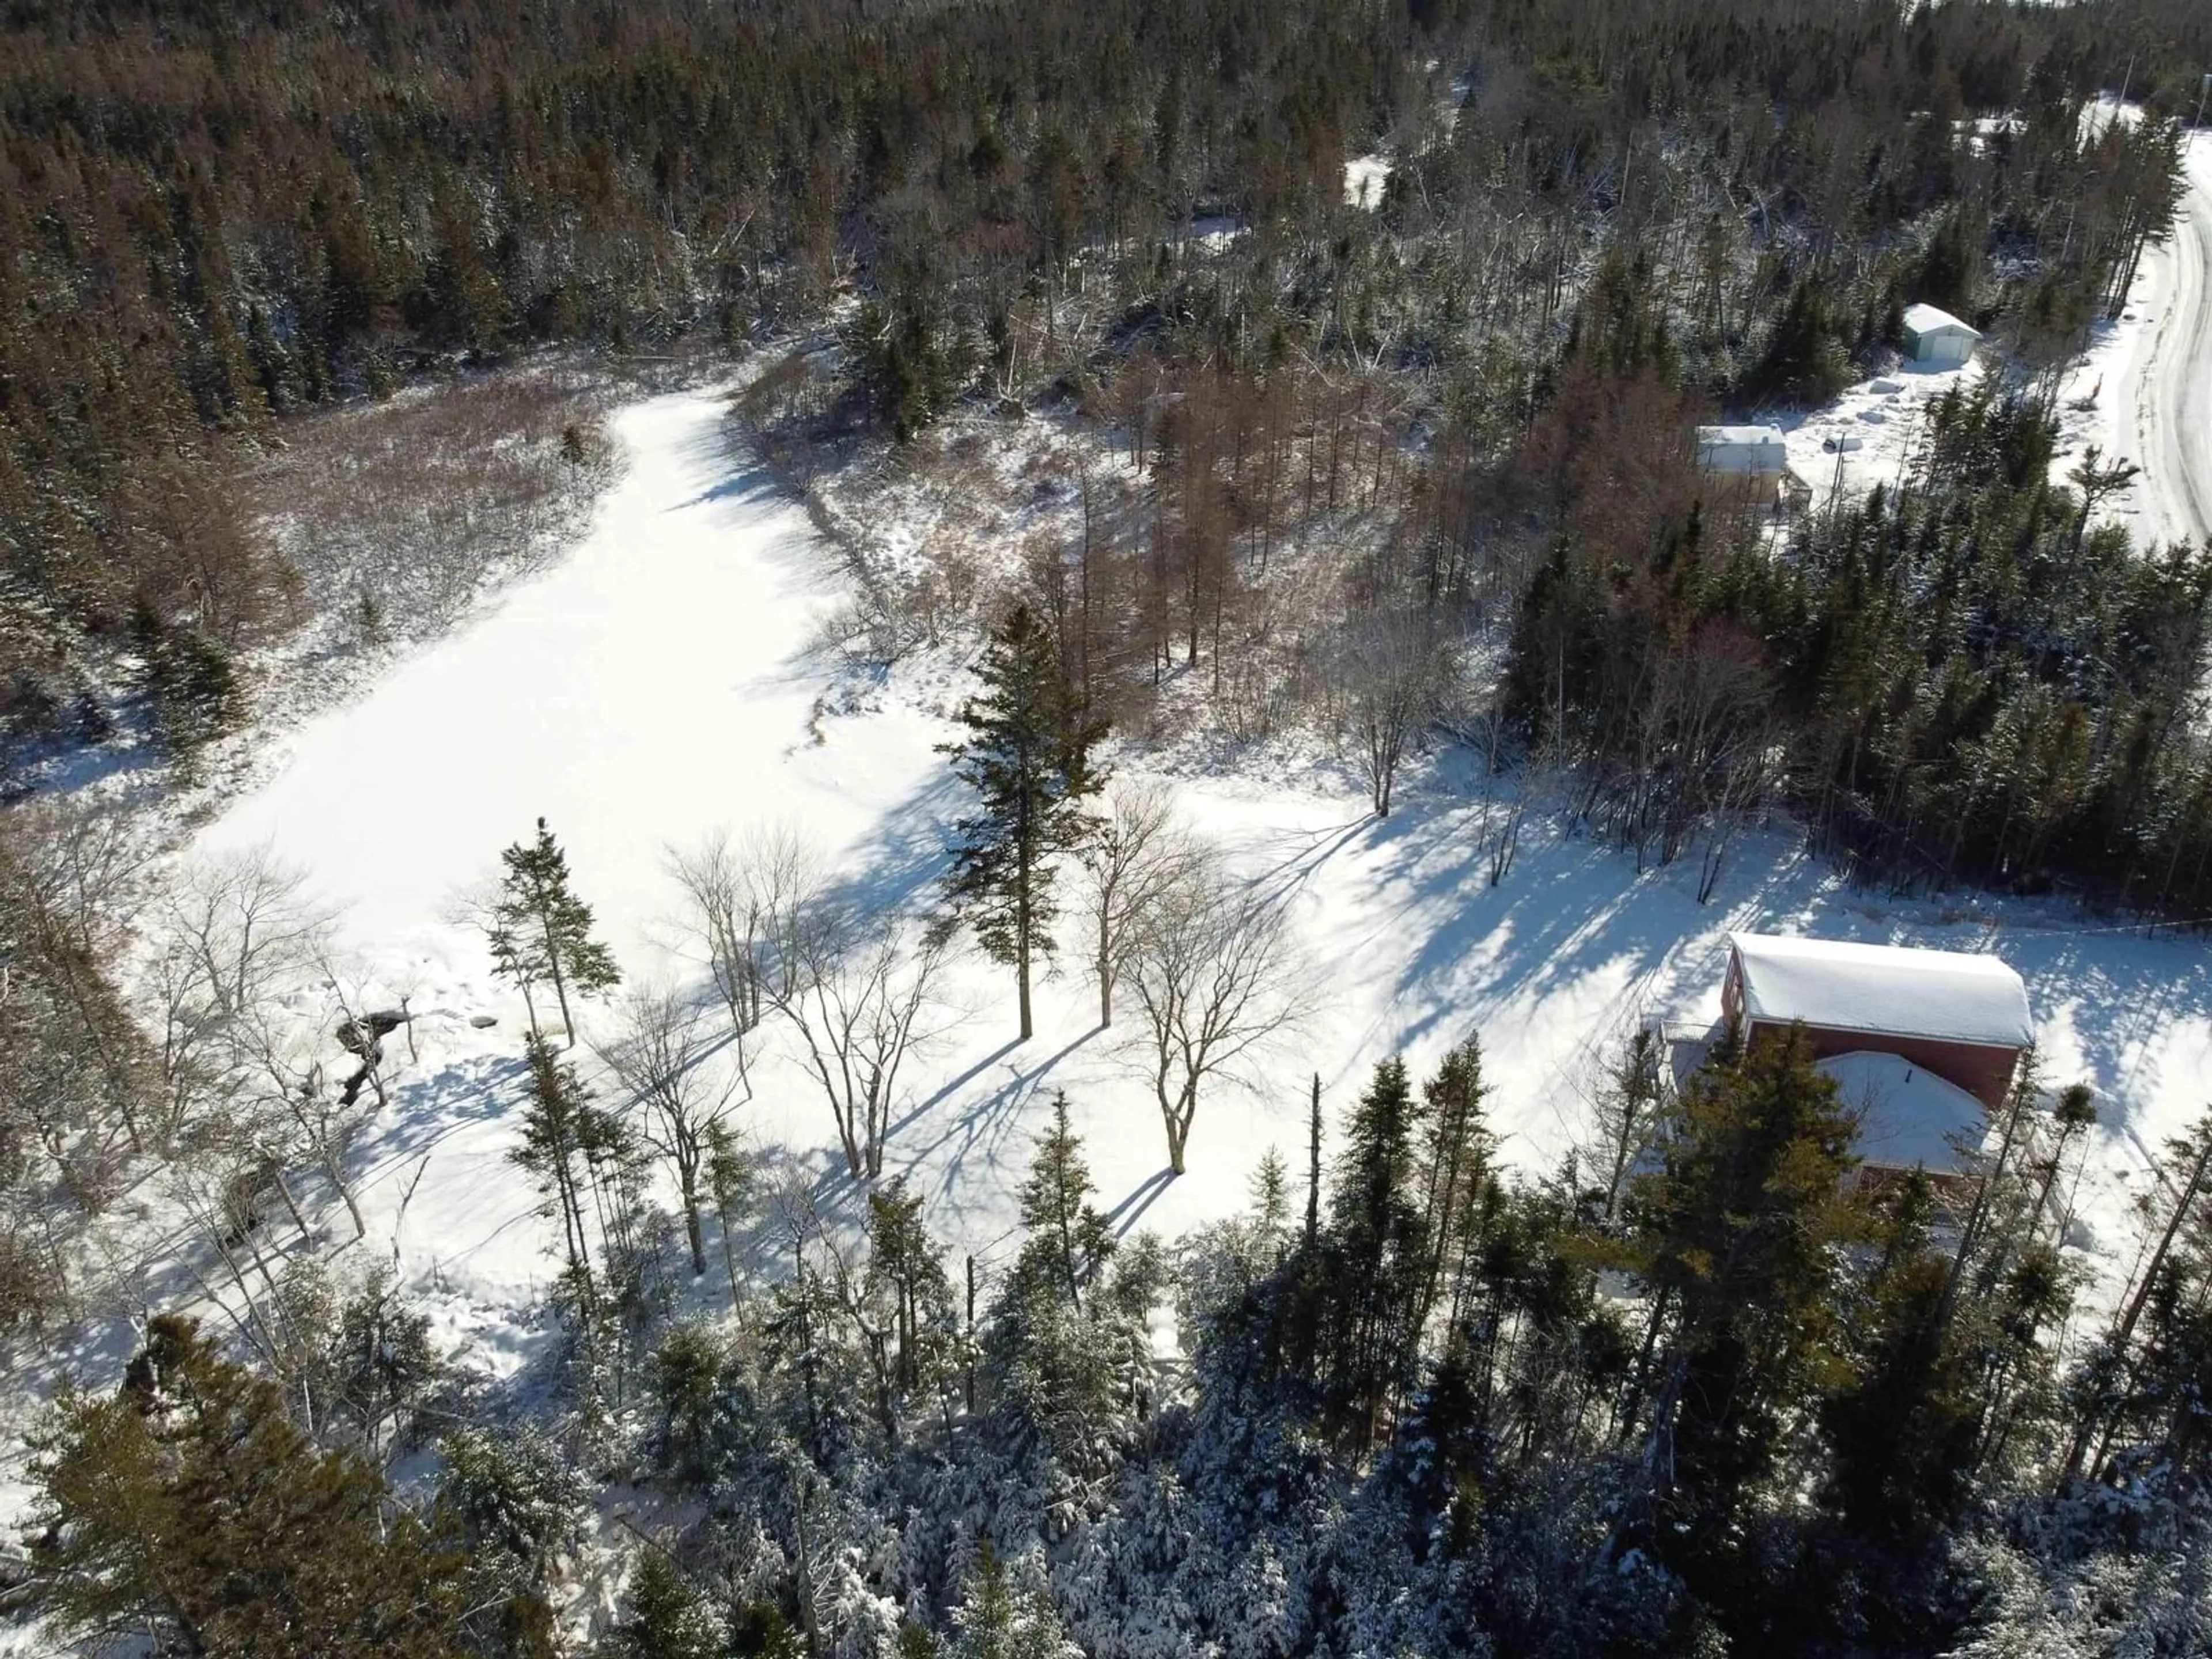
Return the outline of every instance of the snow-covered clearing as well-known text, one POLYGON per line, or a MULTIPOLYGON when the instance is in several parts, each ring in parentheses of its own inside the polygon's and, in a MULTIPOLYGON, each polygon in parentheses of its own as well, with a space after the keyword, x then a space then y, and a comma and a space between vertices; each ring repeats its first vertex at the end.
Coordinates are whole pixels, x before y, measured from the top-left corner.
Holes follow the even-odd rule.
MULTIPOLYGON (((631 405, 611 422, 629 465, 581 545, 481 617, 400 665, 359 702, 291 730, 269 781, 198 833, 190 856, 269 846, 342 911, 341 954, 380 998, 411 997, 417 1060, 393 1039, 395 1093, 356 1151, 370 1236, 343 1255, 397 1261, 465 1360, 497 1374, 517 1370, 541 1343, 551 1231, 507 1154, 514 1143, 525 1012, 451 902, 544 814, 566 846, 576 881, 633 981, 702 974, 672 951, 663 850, 720 825, 795 825, 866 904, 921 908, 930 902, 947 822, 963 805, 940 755, 957 678, 920 657, 874 680, 812 641, 843 577, 811 524, 730 446, 718 397, 694 392, 631 405)), ((1017 1046, 1006 975, 971 957, 951 976, 956 1017, 898 1103, 885 1173, 910 1176, 941 1238, 993 1265, 1012 1224, 1014 1192, 1054 1090, 1066 1088, 1116 1225, 1176 1231, 1240 1205, 1249 1175, 1271 1145, 1297 1164, 1312 1072, 1334 1119, 1378 1057, 1402 1049, 1424 1066, 1470 1029, 1481 1032, 1507 1155, 1528 1167, 1550 1164, 1566 1146, 1601 1051, 1639 1013, 1707 1020, 1717 1012, 1726 931, 1744 928, 2001 951, 2027 977, 2051 1079, 2094 1082, 2105 1112, 2085 1202, 2105 1243, 2120 1243, 2119 1207, 2149 1146, 2199 1109, 2212 1067, 2212 979, 2201 944, 2084 926, 2048 905, 1882 903, 1848 889, 1779 829, 1742 843, 1713 905, 1697 905, 1695 866, 1648 873, 1534 812, 1504 884, 1490 887, 1483 828, 1498 804, 1474 758, 1454 751, 1425 766, 1387 822, 1323 758, 1164 778, 1182 814, 1291 908, 1316 993, 1312 1019, 1240 1089, 1211 1085, 1200 1101, 1185 1178, 1169 1178, 1158 1115, 1121 1030, 1097 1030, 1095 992, 1074 967, 1042 989, 1036 1039, 1017 1046)), ((770 1042, 743 1125, 774 1169, 836 1216, 858 1210, 821 1098, 770 1042)), ((88 1369, 112 1364, 128 1337, 123 1316, 76 1352, 88 1369)), ((323 1018, 318 988, 301 986, 302 1019, 323 1018)), ((333 1240, 351 1231, 333 1201, 325 1218, 333 1240)))
MULTIPOLYGON (((660 851, 720 824, 796 823, 879 904, 927 904, 946 823, 962 806, 935 744, 951 732, 927 668, 852 697, 845 665, 809 648, 813 627, 840 587, 836 566, 804 519, 731 454, 714 398, 687 394, 634 407, 616 422, 631 466, 574 557, 392 676, 365 701, 298 732, 289 765, 200 836, 201 851, 268 842, 343 910, 347 948, 424 1013, 420 1072, 367 1151, 389 1231, 402 1181, 429 1159, 398 1234, 405 1259, 493 1304, 526 1296, 546 1273, 526 1191, 502 1165, 522 1013, 519 1000, 490 981, 480 938, 447 919, 450 899, 544 813, 564 841, 580 884, 634 978, 678 972, 662 921, 674 902, 660 851)), ((1091 1134, 1105 1199, 1171 1229, 1233 1204, 1261 1152, 1301 1139, 1306 1071, 1317 1066, 1336 1105, 1376 1058, 1402 1047, 1427 1058, 1473 1026, 1490 1046, 1499 1121, 1526 1159, 1559 1152, 1588 1055, 1634 1012, 1713 1011, 1725 930, 1745 926, 2003 950, 2030 977, 2055 1076, 2089 1075, 2119 1098, 2124 1127, 2155 1135, 2193 1105, 2193 1085, 2212 1073, 2212 1013, 2201 948, 2111 932, 2070 933, 2045 913, 1995 906, 1971 919, 1870 905, 1775 838, 1748 847, 1723 904, 1698 908, 1690 872, 1637 878, 1620 857, 1538 826, 1502 888, 1487 887, 1480 769, 1455 756, 1437 765, 1404 811, 1381 824, 1322 767, 1291 779, 1212 775, 1170 780, 1182 811, 1294 907, 1323 986, 1321 1012, 1257 1091, 1218 1091, 1200 1108, 1188 1177, 1156 1192, 1164 1161, 1156 1111, 1073 970, 1048 992, 1038 1037, 1015 1048, 1000 969, 964 964, 957 994, 970 1012, 915 1079, 914 1109, 893 1139, 894 1161, 932 1191, 937 1224, 968 1249, 988 1246, 1008 1224, 1010 1194, 1049 1091, 1066 1086, 1091 1134)), ((817 1102, 772 1065, 763 1073, 755 1135, 826 1170, 829 1126, 817 1102)))
POLYGON ((1347 205, 1373 210, 1380 206, 1394 165, 1387 155, 1371 153, 1350 159, 1345 166, 1344 198, 1347 205))
POLYGON ((1916 450, 1924 441, 1926 417, 1931 405, 1955 386, 1971 384, 1984 372, 1978 359, 1955 367, 1905 362, 1892 371, 1847 388, 1833 401, 1815 410, 1780 415, 1775 422, 1784 430, 1790 471, 1810 489, 1812 507, 1824 512, 1837 502, 1857 500, 1878 485, 1893 489, 1909 470, 1916 450))

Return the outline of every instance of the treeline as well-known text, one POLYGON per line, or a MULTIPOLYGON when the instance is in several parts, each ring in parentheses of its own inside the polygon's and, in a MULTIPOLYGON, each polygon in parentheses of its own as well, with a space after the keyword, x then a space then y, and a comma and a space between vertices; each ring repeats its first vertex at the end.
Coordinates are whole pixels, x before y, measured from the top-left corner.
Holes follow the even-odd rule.
POLYGON ((2092 519, 2134 469, 2103 465, 2093 449, 2072 471, 2073 489, 2051 483, 2056 433, 2045 406, 1990 378, 1935 404, 1908 472, 1896 489, 1826 505, 1799 520, 1779 549, 1705 506, 1683 483, 1637 525, 1654 543, 1601 564, 1591 543, 1563 534, 1527 593, 1518 620, 1509 694, 1537 750, 1577 763, 1577 811, 1605 833, 1662 861, 1702 847, 1711 878, 1735 828, 1781 802, 1802 816, 1816 840, 1865 876, 1907 886, 1967 884, 2031 893, 2060 888, 2102 903, 2194 922, 2212 913, 2212 755, 2200 726, 2212 551, 2134 547, 2124 528, 2092 519))
MULTIPOLYGON (((2081 139, 2078 100, 2112 75, 2099 9, 1638 3, 1347 5, 1340 0, 1126 0, 1108 6, 856 8, 814 0, 740 10, 660 0, 646 6, 269 8, 14 7, 0 57, 0 521, 9 670, 66 663, 78 635, 184 629, 222 650, 282 620, 284 576, 226 479, 234 451, 284 412, 556 340, 635 347, 811 325, 848 289, 864 301, 848 342, 866 408, 908 431, 959 397, 1100 387, 1135 353, 1182 375, 1218 362, 1257 374, 1299 361, 1389 368, 1421 388, 1391 435, 1402 442, 1455 410, 1491 451, 1527 416, 1599 249, 1613 245, 1656 274, 1668 338, 1695 386, 1735 386, 1801 280, 1846 334, 1875 333, 1897 296, 1950 298, 1977 313, 2013 304, 2059 333, 2087 314, 2143 231, 2148 198, 2109 153, 2131 138, 2081 139), (1343 205, 1342 161, 1374 146, 1397 163, 1379 214, 1343 205), (1982 139, 1960 124, 2018 109, 2023 120, 1982 139)), ((10 701, 29 720, 70 707, 48 689, 10 701)))
MULTIPOLYGON (((2207 1139, 2175 1146, 2133 1282, 2081 1359, 2060 1343, 2074 1285, 2055 1248, 2087 1112, 2068 1095, 2051 1114, 2030 1080, 1992 1121, 1991 1153, 1952 1183, 1854 1184, 1853 1118, 1796 1038, 1719 1050, 1677 1096, 1657 1091, 1647 1047, 1626 1048, 1583 1150, 1547 1177, 1509 1176, 1496 1160, 1478 1042, 1466 1039, 1424 1080, 1392 1059, 1345 1109, 1331 1164, 1261 1164, 1247 1212, 1162 1247, 1102 1213, 1064 1097, 1036 1139, 1012 1237, 961 1265, 931 1237, 921 1199, 896 1180, 874 1186, 857 1234, 737 1158, 714 1214, 732 1266, 726 1311, 677 1314, 666 1288, 629 1303, 618 1342, 568 1293, 550 1415, 505 1427, 424 1343, 422 1316, 380 1279, 349 1287, 293 1267, 262 1304, 289 1339, 276 1381, 261 1380, 181 1321, 160 1318, 118 1394, 66 1395, 40 1440, 29 1595, 64 1626, 212 1655, 554 1654, 580 1571, 626 1556, 629 1582, 592 1652, 657 1659, 748 1655, 1653 1654, 1908 1655, 2202 1650, 2206 1550, 2207 1139), (434 1444, 439 1474, 403 1498, 385 1466, 434 1444), (1172 1306, 1188 1367, 1161 1359, 1152 1322, 1172 1306), (605 1535, 592 1511, 617 1482, 629 1533, 605 1535)), ((525 1150, 550 1193, 562 1164, 582 1198, 559 1203, 569 1266, 676 1250, 670 1218, 620 1174, 619 1123, 525 1150)), ((532 1060, 531 1123, 544 1127, 574 1086, 540 1049, 532 1060)))

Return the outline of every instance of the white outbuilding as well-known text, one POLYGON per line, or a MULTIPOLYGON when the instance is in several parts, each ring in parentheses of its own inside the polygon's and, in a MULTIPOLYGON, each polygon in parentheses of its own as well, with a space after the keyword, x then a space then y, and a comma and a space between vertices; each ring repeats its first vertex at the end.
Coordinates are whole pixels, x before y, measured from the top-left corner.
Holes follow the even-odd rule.
POLYGON ((1968 362, 1983 337, 1964 321, 1931 305, 1917 303, 1904 310, 1902 323, 1903 343, 1907 356, 1915 362, 1940 366, 1957 366, 1968 362))
POLYGON ((1781 429, 1771 426, 1701 426, 1696 430, 1698 466, 1708 474, 1726 475, 1753 482, 1773 483, 1781 479, 1788 469, 1788 452, 1781 429))

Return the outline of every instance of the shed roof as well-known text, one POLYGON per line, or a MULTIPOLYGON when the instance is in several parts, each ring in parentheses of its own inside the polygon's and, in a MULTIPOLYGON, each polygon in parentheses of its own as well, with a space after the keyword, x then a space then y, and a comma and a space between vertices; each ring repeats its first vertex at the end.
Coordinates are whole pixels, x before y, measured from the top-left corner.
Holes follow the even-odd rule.
POLYGON ((1925 1068, 1898 1055, 1874 1051, 1854 1051, 1822 1059, 1815 1069, 1836 1081, 1843 1104, 1859 1114, 1856 1151, 1870 1163, 1943 1171, 1958 1168, 1961 1148, 1979 1148, 1989 1133, 1990 1115, 1978 1098, 1925 1068))
POLYGON ((1713 425, 1697 428, 1697 441, 1701 447, 1724 446, 1759 447, 1769 445, 1783 446, 1786 442, 1780 428, 1769 425, 1713 425))
POLYGON ((2033 1041, 2033 1028, 2024 982, 2016 971, 1994 956, 1779 936, 1735 933, 1729 940, 1741 970, 1744 1012, 1753 1019, 1779 1023, 1799 1021, 1821 1028, 2019 1048, 2033 1041))
POLYGON ((1913 336, 1923 336, 1950 331, 1960 331, 1976 340, 1982 338, 1981 334, 1960 319, 1936 307, 1923 303, 1917 303, 1906 307, 1902 315, 1903 327, 1913 336))

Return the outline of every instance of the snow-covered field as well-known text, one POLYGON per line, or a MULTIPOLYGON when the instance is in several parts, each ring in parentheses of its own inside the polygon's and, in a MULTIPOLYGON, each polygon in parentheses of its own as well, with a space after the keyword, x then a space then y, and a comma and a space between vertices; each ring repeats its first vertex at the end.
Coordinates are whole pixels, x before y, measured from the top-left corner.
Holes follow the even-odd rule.
MULTIPOLYGON (((341 954, 387 995, 410 994, 420 1054, 359 1150, 371 1254, 395 1256, 470 1360, 508 1370, 535 1346, 550 1233, 507 1155, 514 1141, 523 1011, 451 903, 544 813, 633 980, 698 973, 672 950, 664 850, 719 825, 793 824, 880 905, 926 906, 957 794, 935 744, 948 736, 943 665, 913 665, 876 684, 810 642, 841 581, 830 550, 728 443, 716 397, 689 392, 631 406, 612 422, 629 464, 582 546, 468 626, 400 666, 360 702, 288 732, 289 760, 199 834, 190 856, 267 845, 342 911, 341 954)), ((1727 929, 1752 927, 2000 951, 2029 977, 2051 1078, 2094 1081, 2106 1111, 2093 1178, 2094 1224, 2115 1243, 2121 1184, 2141 1178, 2142 1150, 2197 1111, 2212 1064, 2212 984, 2202 945, 2089 927, 2048 907, 1887 905, 1846 890, 1778 830, 1744 845, 1712 906, 1694 903, 1694 868, 1637 876, 1626 860, 1532 817, 1521 857, 1501 887, 1487 885, 1485 784, 1467 757, 1446 755, 1425 769, 1386 823, 1322 759, 1269 775, 1195 775, 1166 779, 1182 815, 1291 906, 1318 992, 1314 1018, 1240 1089, 1214 1087, 1200 1103, 1186 1178, 1169 1181, 1158 1115, 1118 1033, 1097 1030, 1094 993, 1074 970, 1045 988, 1036 1039, 1016 1046, 1005 975, 973 959, 953 975, 958 1018, 912 1075, 887 1162, 927 1192, 933 1227, 988 1267, 1012 1223, 1012 1195, 1054 1090, 1066 1089, 1116 1222, 1174 1231, 1234 1206, 1268 1146, 1297 1156, 1311 1072, 1340 1109, 1375 1059, 1402 1048, 1425 1064, 1470 1029, 1481 1032, 1509 1156, 1540 1166, 1565 1147, 1600 1050, 1639 1014, 1712 1015, 1727 929)), ((833 1157, 827 1112, 788 1062, 768 1054, 744 1126, 775 1165, 834 1211, 856 1202, 833 1157)))

